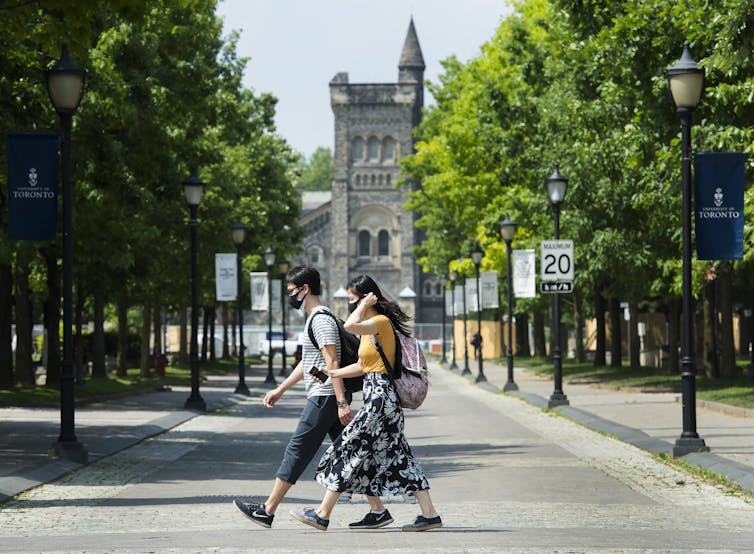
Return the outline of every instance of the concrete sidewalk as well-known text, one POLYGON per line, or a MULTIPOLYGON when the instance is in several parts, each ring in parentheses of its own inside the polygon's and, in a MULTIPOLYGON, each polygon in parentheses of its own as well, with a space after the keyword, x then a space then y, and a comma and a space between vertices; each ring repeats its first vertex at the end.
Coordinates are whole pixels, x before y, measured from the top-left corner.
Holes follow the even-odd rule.
MULTIPOLYGON (((611 434, 624 441, 654 453, 672 456, 673 445, 682 432, 682 407, 680 393, 643 392, 593 384, 577 379, 564 380, 563 391, 571 405, 555 407, 554 410, 592 429, 611 434)), ((711 451, 706 453, 694 453, 681 457, 684 461, 719 474, 750 492, 754 492, 754 411, 697 400, 697 432, 711 451)), ((514 379, 520 390, 510 393, 544 409, 554 387, 552 378, 546 379, 514 366, 514 379)), ((507 381, 507 365, 484 361, 483 372, 488 381, 480 386, 499 392, 507 381)), ((478 374, 478 361, 469 359, 470 378, 474 382, 478 374)), ((461 358, 460 368, 456 373, 461 373, 464 364, 461 358)))
MULTIPOLYGON (((167 430, 197 416, 197 412, 182 409, 190 393, 190 387, 177 387, 167 390, 140 394, 77 406, 75 410, 75 435, 88 451, 89 462, 93 462, 167 430)), ((81 466, 71 461, 49 458, 48 451, 60 434, 60 409, 48 407, 31 408, 13 407, 0 407, 0 502, 28 489, 52 480, 81 466)), ((210 412, 246 398, 233 393, 237 380, 234 376, 211 376, 199 388, 210 412)))

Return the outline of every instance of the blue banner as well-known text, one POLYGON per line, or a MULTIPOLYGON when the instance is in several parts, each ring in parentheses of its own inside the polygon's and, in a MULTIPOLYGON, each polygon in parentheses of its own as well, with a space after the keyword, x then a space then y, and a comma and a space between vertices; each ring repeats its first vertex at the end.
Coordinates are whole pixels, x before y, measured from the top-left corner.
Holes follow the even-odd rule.
POLYGON ((694 154, 695 184, 695 231, 697 258, 703 260, 722 260, 741 259, 743 255, 744 201, 744 174, 746 153, 724 152, 726 153, 698 153, 694 154))
POLYGON ((54 133, 10 133, 6 135, 8 170, 8 234, 10 240, 55 240, 57 225, 58 161, 58 135, 54 133))

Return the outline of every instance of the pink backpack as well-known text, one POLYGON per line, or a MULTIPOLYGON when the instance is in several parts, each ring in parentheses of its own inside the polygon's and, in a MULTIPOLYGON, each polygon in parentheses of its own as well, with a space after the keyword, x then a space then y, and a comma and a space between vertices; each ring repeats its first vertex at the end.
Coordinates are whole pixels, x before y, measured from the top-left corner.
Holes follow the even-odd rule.
POLYGON ((399 344, 401 348, 396 348, 396 359, 395 368, 388 362, 381 345, 374 335, 372 341, 379 353, 388 371, 388 375, 396 388, 401 407, 409 409, 416 409, 422 404, 428 394, 428 371, 425 357, 418 340, 412 337, 405 336, 401 333, 394 332, 397 347, 399 344))

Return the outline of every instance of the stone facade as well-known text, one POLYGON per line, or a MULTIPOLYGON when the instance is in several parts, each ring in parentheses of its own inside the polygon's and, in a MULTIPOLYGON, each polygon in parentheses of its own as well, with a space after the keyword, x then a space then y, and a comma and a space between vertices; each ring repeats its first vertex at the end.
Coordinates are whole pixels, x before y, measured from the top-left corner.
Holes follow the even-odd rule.
POLYGON ((329 202, 307 209, 306 197, 302 222, 306 230, 302 255, 295 261, 312 265, 320 269, 325 287, 323 298, 340 312, 346 305, 332 296, 358 274, 368 274, 376 280, 385 295, 397 301, 420 322, 439 322, 442 316, 442 290, 417 266, 412 251, 420 236, 414 225, 416 214, 403 210, 408 190, 417 184, 395 185, 401 179, 399 160, 414 150, 413 130, 420 122, 423 103, 423 74, 425 66, 414 25, 411 20, 399 63, 398 83, 385 84, 351 84, 346 73, 338 73, 330 82, 331 103, 335 120, 334 178, 329 202))

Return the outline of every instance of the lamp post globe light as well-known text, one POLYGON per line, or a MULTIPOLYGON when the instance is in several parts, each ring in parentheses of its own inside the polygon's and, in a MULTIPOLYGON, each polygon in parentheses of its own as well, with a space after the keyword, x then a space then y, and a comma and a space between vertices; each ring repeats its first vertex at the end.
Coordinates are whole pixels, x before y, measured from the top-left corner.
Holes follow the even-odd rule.
POLYGON ((507 214, 500 226, 501 236, 506 244, 507 260, 507 314, 508 318, 507 357, 507 380, 503 388, 504 391, 514 391, 519 389, 514 380, 514 365, 512 343, 513 345, 513 301, 512 278, 512 242, 517 230, 517 226, 507 214))
POLYGON ((245 381, 245 348, 243 330, 243 290, 242 257, 241 252, 242 246, 247 237, 248 229, 239 218, 237 222, 232 226, 231 231, 233 241, 236 246, 237 298, 237 318, 239 334, 238 375, 238 382, 234 393, 250 396, 250 392, 245 381))
POLYGON ((449 273, 449 277, 451 285, 451 303, 452 307, 451 314, 452 318, 451 335, 452 338, 451 363, 449 367, 453 371, 458 369, 456 362, 456 352, 455 329, 455 317, 456 313, 455 306, 455 284, 458 277, 458 272, 452 269, 449 273))
POLYGON ((88 453, 84 446, 77 440, 75 433, 75 402, 72 324, 73 275, 72 204, 72 185, 71 139, 72 119, 82 99, 86 72, 74 65, 69 56, 67 45, 63 44, 59 60, 44 74, 49 97, 61 120, 61 139, 63 237, 63 357, 61 365, 60 388, 61 418, 60 432, 57 442, 52 445, 49 452, 51 456, 67 459, 84 464, 88 458, 88 453))
POLYGON ((478 242, 471 251, 470 255, 475 266, 476 272, 476 293, 477 303, 476 307, 477 315, 477 332, 475 348, 476 348, 478 361, 478 374, 476 378, 476 382, 486 382, 487 380, 483 370, 482 339, 481 317, 482 305, 480 291, 480 265, 484 254, 478 242))
POLYGON ((681 436, 676 440, 673 451, 674 456, 678 457, 690 453, 710 450, 696 431, 696 404, 695 365, 693 348, 691 270, 691 136, 692 114, 700 102, 704 86, 705 70, 698 67, 691 54, 688 40, 683 45, 682 57, 675 65, 667 69, 667 77, 670 93, 681 121, 682 147, 682 301, 683 322, 681 362, 683 429, 681 436))
POLYGON ((206 410, 206 404, 200 394, 199 385, 198 346, 198 329, 199 325, 197 253, 198 248, 197 239, 197 213, 204 191, 204 184, 196 174, 196 170, 192 170, 191 176, 182 183, 186 200, 189 207, 190 215, 189 224, 190 228, 191 266, 191 325, 190 352, 191 392, 189 398, 185 401, 184 408, 202 411, 206 410))
POLYGON ((271 277, 273 268, 275 263, 276 255, 272 247, 268 247, 264 253, 264 258, 268 271, 268 310, 268 339, 269 343, 268 354, 268 372, 265 381, 266 384, 275 385, 276 381, 273 374, 273 362, 272 339, 272 300, 271 277))
MULTIPOLYGON (((287 335, 286 322, 286 295, 281 291, 282 329, 283 338, 282 349, 282 366, 279 375, 283 377, 287 375, 287 370, 286 363, 287 359, 286 344, 287 335)), ((278 263, 278 268, 281 274, 281 281, 282 291, 287 290, 285 281, 285 277, 289 268, 289 264, 288 260, 284 259, 278 263)))
MULTIPOLYGON (((553 320, 552 324, 553 342, 554 389, 548 401, 548 407, 570 404, 562 389, 562 362, 560 332, 560 294, 556 292, 553 296, 553 320)), ((549 200, 553 208, 554 218, 554 239, 558 241, 560 233, 560 207, 566 196, 568 180, 560 174, 558 165, 556 164, 554 171, 546 180, 546 188, 549 200)))

